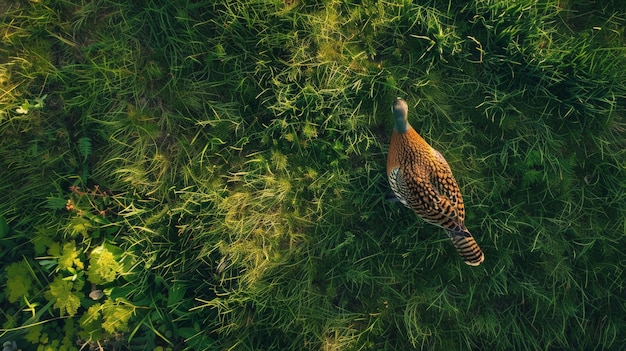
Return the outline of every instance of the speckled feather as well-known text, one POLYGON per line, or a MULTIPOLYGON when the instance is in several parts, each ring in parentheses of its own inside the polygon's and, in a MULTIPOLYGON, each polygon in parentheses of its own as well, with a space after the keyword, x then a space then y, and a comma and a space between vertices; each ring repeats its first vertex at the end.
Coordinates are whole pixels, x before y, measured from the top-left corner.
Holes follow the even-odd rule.
POLYGON ((394 104, 394 114, 397 122, 392 135, 387 162, 387 173, 390 185, 394 194, 401 203, 412 210, 421 218, 429 223, 446 229, 456 249, 467 264, 472 265, 478 265, 484 261, 484 255, 474 239, 464 224, 465 214, 462 196, 448 164, 442 155, 428 144, 410 125, 407 118, 408 106, 404 100, 398 99, 394 104))

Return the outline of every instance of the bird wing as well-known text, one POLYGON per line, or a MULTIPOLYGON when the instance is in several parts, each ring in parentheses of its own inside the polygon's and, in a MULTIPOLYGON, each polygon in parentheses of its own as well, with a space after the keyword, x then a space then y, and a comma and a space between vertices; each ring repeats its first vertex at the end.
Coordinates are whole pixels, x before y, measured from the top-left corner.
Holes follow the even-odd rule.
POLYGON ((410 207, 407 200, 408 188, 404 179, 401 172, 400 168, 393 168, 388 176, 390 186, 397 200, 401 202, 405 207, 410 207))
MULTIPOLYGON (((398 168, 395 174, 393 171, 390 176, 390 182, 396 196, 405 206, 412 209, 421 218, 427 222, 442 227, 449 228, 443 224, 449 221, 446 214, 442 211, 442 199, 437 189, 433 185, 428 172, 424 172, 424 168, 416 164, 410 164, 414 168, 409 168, 406 172, 412 176, 405 178, 403 175, 402 169, 398 168)), ((444 203, 447 200, 443 199, 444 203)))
POLYGON ((460 191, 447 162, 441 154, 436 150, 432 149, 433 153, 435 157, 434 168, 431 173, 430 182, 437 195, 435 200, 442 212, 440 213, 446 218, 442 220, 442 224, 445 222, 444 227, 454 230, 462 230, 464 227, 464 207, 462 198, 460 191))

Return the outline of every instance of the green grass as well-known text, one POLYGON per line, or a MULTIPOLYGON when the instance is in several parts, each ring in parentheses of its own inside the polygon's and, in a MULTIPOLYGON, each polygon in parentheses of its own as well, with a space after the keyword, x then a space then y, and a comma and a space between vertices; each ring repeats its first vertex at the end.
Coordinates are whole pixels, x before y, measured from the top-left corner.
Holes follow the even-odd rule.
POLYGON ((13 340, 21 350, 375 350, 442 349, 537 350, 618 349, 625 344, 626 306, 623 258, 626 245, 626 9, 621 1, 476 0, 467 2, 291 1, 43 1, 8 0, 0 4, 0 263, 0 344, 13 340), (385 174, 386 153, 392 126, 390 103, 399 95, 409 102, 411 124, 449 161, 465 197, 468 225, 487 255, 480 268, 468 267, 460 260, 443 231, 424 223, 407 209, 384 200, 389 190, 385 174))

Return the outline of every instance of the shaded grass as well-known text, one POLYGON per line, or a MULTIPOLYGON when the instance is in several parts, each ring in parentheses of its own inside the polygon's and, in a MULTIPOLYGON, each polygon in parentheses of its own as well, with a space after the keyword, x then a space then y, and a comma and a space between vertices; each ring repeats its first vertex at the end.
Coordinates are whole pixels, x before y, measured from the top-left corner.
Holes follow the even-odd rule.
POLYGON ((163 2, 154 0, 130 4, 116 1, 28 3, 8 2, 2 22, 0 118, 2 176, 0 214, 11 230, 0 232, 3 267, 18 262, 29 275, 19 278, 1 270, 2 340, 17 340, 20 345, 146 349, 321 349, 325 350, 436 349, 608 349, 624 343, 623 255, 625 222, 624 64, 623 9, 613 1, 598 10, 592 2, 476 1, 465 4, 392 2, 163 2), (486 252, 487 260, 478 270, 465 267, 441 232, 386 201, 385 154, 391 125, 388 106, 398 94, 411 103, 411 124, 447 158, 463 189, 468 210, 467 222, 486 252), (94 263, 94 250, 106 242, 112 261, 94 263), (80 300, 76 313, 53 304, 73 296, 80 300), (54 295, 50 287, 57 277, 66 278, 68 290, 54 295), (44 105, 19 114, 17 108, 44 96, 44 105), (97 265, 109 267, 116 278, 103 284, 97 265), (96 290, 103 291, 102 301, 87 297, 96 290))

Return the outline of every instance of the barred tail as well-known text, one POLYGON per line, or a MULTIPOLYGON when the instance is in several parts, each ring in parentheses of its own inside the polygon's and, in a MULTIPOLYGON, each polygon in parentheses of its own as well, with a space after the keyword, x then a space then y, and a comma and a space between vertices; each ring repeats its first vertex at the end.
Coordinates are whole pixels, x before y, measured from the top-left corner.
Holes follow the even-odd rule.
POLYGON ((458 231, 454 232, 450 231, 448 232, 453 244, 462 258, 466 264, 473 266, 477 266, 481 264, 484 260, 484 254, 469 231, 458 231))

